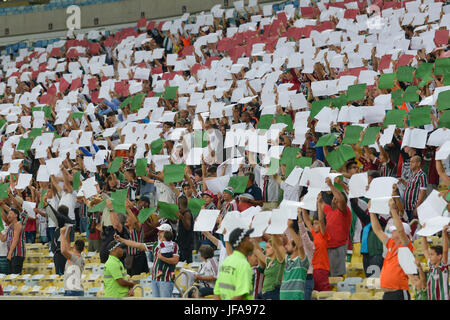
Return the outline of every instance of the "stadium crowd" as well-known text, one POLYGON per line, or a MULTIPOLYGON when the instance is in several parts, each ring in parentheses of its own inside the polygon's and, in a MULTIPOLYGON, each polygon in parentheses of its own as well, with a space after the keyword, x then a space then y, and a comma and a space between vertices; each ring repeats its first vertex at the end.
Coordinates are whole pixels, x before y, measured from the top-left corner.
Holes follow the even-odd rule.
MULTIPOLYGON (((448 300, 448 244, 450 165, 450 55, 448 49, 450 6, 438 1, 312 2, 300 0, 275 6, 235 3, 235 8, 223 9, 217 4, 209 12, 156 23, 142 18, 136 26, 110 34, 98 30, 84 34, 69 30, 67 37, 44 48, 21 49, 18 55, 0 56, 0 111, 1 141, 0 202, 1 210, 0 273, 22 273, 27 243, 47 243, 54 254, 55 274, 83 274, 84 240, 73 243, 75 232, 85 233, 88 252, 99 252, 104 267, 105 296, 132 296, 134 284, 128 277, 150 271, 153 297, 171 297, 177 263, 192 263, 194 250, 201 253, 202 267, 195 277, 194 297, 213 296, 218 299, 311 299, 312 291, 330 291, 329 277, 346 276, 346 264, 356 242, 360 244, 365 276, 379 276, 385 299, 425 299, 448 300), (419 259, 412 261, 417 271, 406 274, 402 248, 414 253, 413 241, 421 238, 428 271, 423 271, 419 259), (438 235, 442 245, 428 247, 427 237, 438 235), (221 251, 218 261, 214 255, 214 250, 221 251)), ((79 279, 65 282, 67 295, 83 295, 79 279)))

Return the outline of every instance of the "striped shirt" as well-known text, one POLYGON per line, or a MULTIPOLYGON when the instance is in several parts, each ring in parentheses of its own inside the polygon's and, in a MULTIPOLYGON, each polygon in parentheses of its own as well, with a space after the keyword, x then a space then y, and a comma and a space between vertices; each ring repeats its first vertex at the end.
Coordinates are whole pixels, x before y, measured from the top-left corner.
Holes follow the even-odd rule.
POLYGON ((263 268, 258 267, 254 267, 252 268, 253 278, 253 298, 256 299, 256 296, 262 292, 262 289, 264 282, 265 277, 263 268))
MULTIPOLYGON (((170 264, 164 263, 163 264, 162 271, 163 273, 161 277, 156 278, 156 277, 158 270, 158 265, 160 262, 160 258, 159 260, 158 255, 161 249, 159 243, 160 242, 155 242, 151 243, 146 243, 146 249, 147 251, 151 251, 153 253, 154 259, 153 265, 151 273, 152 277, 152 281, 154 281, 173 282, 170 276, 169 265, 170 264)), ((173 256, 179 256, 179 247, 177 243, 173 242, 174 246, 173 247, 173 256)))
POLYGON ((286 258, 286 263, 280 290, 280 300, 304 300, 305 281, 307 275, 307 271, 309 267, 309 263, 308 259, 306 255, 304 260, 300 260, 299 256, 291 260, 289 254, 286 258))
POLYGON ((419 197, 420 190, 426 190, 427 186, 427 178, 424 172, 420 168, 417 173, 413 173, 409 179, 405 190, 403 199, 404 199, 405 210, 409 210, 410 211, 414 210, 419 197))
POLYGON ((234 211, 238 211, 238 209, 236 201, 233 199, 230 203, 226 204, 224 203, 221 210, 220 209, 220 214, 221 218, 224 218, 227 212, 234 211))
POLYGON ((395 177, 397 176, 396 171, 396 165, 391 159, 390 161, 386 163, 382 163, 379 170, 380 175, 384 177, 395 177))
MULTIPOLYGON (((142 228, 139 230, 135 229, 137 228, 132 228, 134 229, 130 230, 130 240, 133 241, 140 243, 142 243, 144 240, 144 235, 143 228, 142 228)), ((135 255, 139 253, 140 251, 140 250, 128 246, 127 249, 127 254, 131 255, 135 255)))
MULTIPOLYGON (((19 240, 14 250, 13 251, 12 257, 25 257, 26 252, 25 241, 25 233, 22 224, 22 229, 19 236, 19 240)), ((7 235, 7 245, 8 253, 9 253, 14 237, 14 227, 10 227, 8 230, 7 235)))
POLYGON ((442 263, 437 266, 432 265, 428 262, 430 269, 428 273, 427 280, 427 292, 428 300, 449 300, 449 264, 442 264, 442 263))
POLYGON ((127 195, 129 199, 130 200, 134 201, 136 196, 136 191, 138 187, 138 185, 135 181, 131 183, 125 180, 125 181, 119 183, 119 185, 118 189, 127 189, 129 190, 127 194, 127 195))

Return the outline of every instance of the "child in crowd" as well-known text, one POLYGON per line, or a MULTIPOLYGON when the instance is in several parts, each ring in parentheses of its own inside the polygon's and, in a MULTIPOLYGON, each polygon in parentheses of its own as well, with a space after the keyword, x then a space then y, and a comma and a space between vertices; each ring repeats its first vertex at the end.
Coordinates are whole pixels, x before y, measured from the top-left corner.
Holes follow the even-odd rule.
POLYGON ((448 225, 445 225, 442 231, 442 245, 433 246, 428 249, 428 245, 426 237, 422 237, 423 241, 423 251, 430 269, 427 276, 426 287, 428 298, 428 300, 449 300, 449 275, 448 252, 448 225))
MULTIPOLYGON (((173 256, 174 249, 173 234, 171 231, 165 231, 164 234, 164 240, 160 243, 161 253, 163 257, 168 258, 172 258, 173 256)), ((168 271, 171 278, 173 279, 174 275, 174 273, 175 265, 171 265, 159 260, 159 263, 157 267, 157 273, 156 277, 158 278, 162 276, 164 267, 167 265, 168 271)))

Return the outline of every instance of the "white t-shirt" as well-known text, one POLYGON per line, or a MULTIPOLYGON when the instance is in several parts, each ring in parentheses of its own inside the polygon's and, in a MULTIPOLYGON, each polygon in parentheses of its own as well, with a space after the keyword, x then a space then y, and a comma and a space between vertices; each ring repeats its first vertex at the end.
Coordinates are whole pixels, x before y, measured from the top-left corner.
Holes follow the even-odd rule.
MULTIPOLYGON (((6 257, 8 254, 7 244, 5 240, 5 242, 0 241, 0 257, 6 257)), ((3 231, 0 232, 4 235, 6 235, 7 234, 9 226, 8 228, 8 225, 7 227, 5 222, 3 222, 3 223, 5 227, 3 231)))
POLYGON ((218 246, 216 247, 220 250, 219 261, 219 268, 224 259, 228 256, 226 249, 227 248, 223 245, 222 241, 219 240, 218 242, 218 246))
MULTIPOLYGON (((217 278, 218 274, 218 266, 217 262, 214 257, 213 257, 202 263, 199 273, 199 275, 204 276, 213 276, 217 278)), ((202 287, 206 287, 214 288, 215 282, 216 281, 210 281, 208 282, 204 281, 200 281, 200 286, 202 287)))
POLYGON ((68 217, 73 220, 75 219, 75 214, 74 212, 76 204, 76 192, 68 193, 64 191, 62 191, 61 195, 61 199, 59 203, 59 206, 64 205, 68 207, 69 208, 69 212, 68 217))
MULTIPOLYGON (((52 211, 50 207, 48 205, 45 209, 47 216, 47 227, 50 228, 55 227, 57 226, 55 222, 49 217, 49 214, 53 212, 52 211)), ((52 198, 47 200, 47 201, 55 210, 57 209, 59 204, 59 200, 57 196, 55 196, 52 198)))

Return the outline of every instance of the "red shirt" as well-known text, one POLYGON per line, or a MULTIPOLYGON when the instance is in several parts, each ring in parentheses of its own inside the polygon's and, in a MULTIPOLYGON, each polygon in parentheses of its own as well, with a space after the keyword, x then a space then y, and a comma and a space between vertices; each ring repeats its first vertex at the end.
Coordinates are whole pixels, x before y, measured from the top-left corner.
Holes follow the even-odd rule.
POLYGON ((327 249, 330 237, 327 231, 324 235, 320 232, 317 233, 312 230, 311 231, 314 241, 313 240, 314 245, 314 252, 312 260, 313 269, 321 269, 329 271, 329 261, 327 249))
POLYGON ((24 231, 36 231, 36 219, 34 218, 28 217, 28 218, 25 225, 24 231))
POLYGON ((335 248, 346 244, 348 239, 352 220, 352 213, 350 209, 346 205, 346 210, 347 211, 343 212, 338 209, 333 210, 329 205, 325 204, 323 210, 326 216, 326 230, 330 236, 330 240, 328 242, 328 248, 335 248))

